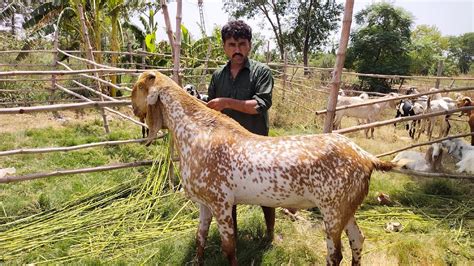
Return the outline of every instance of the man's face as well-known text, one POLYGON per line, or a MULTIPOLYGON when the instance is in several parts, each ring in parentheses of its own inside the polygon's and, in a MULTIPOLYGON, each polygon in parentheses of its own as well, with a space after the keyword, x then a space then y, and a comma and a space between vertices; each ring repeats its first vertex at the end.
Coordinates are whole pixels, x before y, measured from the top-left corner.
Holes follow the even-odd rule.
POLYGON ((227 39, 224 44, 224 51, 225 53, 231 61, 232 64, 243 64, 245 60, 248 56, 250 52, 251 48, 251 43, 246 39, 237 39, 237 40, 232 37, 228 39, 227 39))

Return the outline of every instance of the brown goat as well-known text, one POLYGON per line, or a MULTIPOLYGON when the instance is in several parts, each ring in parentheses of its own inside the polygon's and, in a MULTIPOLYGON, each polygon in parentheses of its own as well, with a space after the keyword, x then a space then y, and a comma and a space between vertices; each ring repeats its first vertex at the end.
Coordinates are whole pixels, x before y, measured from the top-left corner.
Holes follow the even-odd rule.
MULTIPOLYGON (((470 128, 470 132, 473 133, 474 131, 474 112, 473 112, 470 110, 466 111, 463 111, 461 115, 465 114, 469 117, 468 122, 470 128)), ((471 99, 472 98, 467 97, 461 98, 463 99, 458 100, 457 105, 459 108, 462 107, 474 106, 474 104, 471 99)), ((471 135, 471 146, 474 146, 474 135, 471 135)))
POLYGON ((187 196, 200 205, 200 221, 197 233, 197 259, 199 264, 203 263, 204 248, 211 220, 215 216, 222 243, 222 249, 231 265, 236 265, 236 242, 233 227, 232 206, 236 204, 247 204, 300 209, 318 207, 322 213, 326 231, 328 252, 327 263, 331 265, 338 265, 342 259, 341 246, 341 232, 346 231, 352 251, 352 263, 356 265, 360 264, 364 237, 357 225, 354 215, 368 192, 371 173, 375 170, 389 171, 397 164, 382 161, 363 150, 346 137, 338 134, 323 134, 299 136, 268 137, 252 134, 226 115, 209 108, 187 93, 168 77, 158 72, 147 71, 141 74, 133 89, 132 102, 137 114, 146 113, 146 122, 150 130, 150 142, 160 128, 167 128, 171 131, 179 154, 182 183, 187 196))

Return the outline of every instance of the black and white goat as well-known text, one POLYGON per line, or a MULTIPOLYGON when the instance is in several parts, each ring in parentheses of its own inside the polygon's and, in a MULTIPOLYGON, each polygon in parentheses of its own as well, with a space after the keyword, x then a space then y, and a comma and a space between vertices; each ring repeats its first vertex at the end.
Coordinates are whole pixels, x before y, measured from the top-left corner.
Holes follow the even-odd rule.
MULTIPOLYGON (((421 104, 417 102, 413 103, 409 100, 401 100, 397 107, 396 106, 397 112, 395 118, 413 116, 424 113, 424 108, 421 104)), ((416 124, 420 122, 419 120, 413 120, 405 125, 406 129, 409 133, 410 138, 414 138, 415 134, 415 132, 416 124)), ((396 126, 396 123, 394 123, 394 126, 396 126)))
POLYGON ((203 94, 199 93, 195 86, 192 84, 188 84, 184 86, 184 88, 189 94, 202 101, 207 102, 208 102, 208 96, 207 94, 203 94))

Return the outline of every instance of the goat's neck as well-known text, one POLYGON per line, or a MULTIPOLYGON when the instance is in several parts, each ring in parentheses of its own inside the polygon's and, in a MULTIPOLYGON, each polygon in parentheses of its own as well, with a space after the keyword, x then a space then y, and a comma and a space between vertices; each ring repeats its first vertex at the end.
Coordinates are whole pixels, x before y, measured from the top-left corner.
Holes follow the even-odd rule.
POLYGON ((165 91, 159 95, 162 105, 163 118, 166 125, 172 133, 175 143, 178 149, 179 154, 181 161, 186 161, 192 157, 192 151, 195 146, 211 136, 215 125, 217 123, 215 115, 211 109, 209 109, 198 102, 194 99, 191 100, 187 98, 192 96, 171 91, 165 91))

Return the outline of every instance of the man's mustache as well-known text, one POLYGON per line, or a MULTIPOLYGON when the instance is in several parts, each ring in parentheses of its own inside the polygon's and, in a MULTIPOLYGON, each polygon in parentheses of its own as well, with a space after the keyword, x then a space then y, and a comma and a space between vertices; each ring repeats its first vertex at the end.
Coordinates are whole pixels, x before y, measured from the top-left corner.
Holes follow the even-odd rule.
POLYGON ((232 57, 233 58, 238 55, 242 57, 243 57, 243 54, 239 53, 235 53, 232 57))

